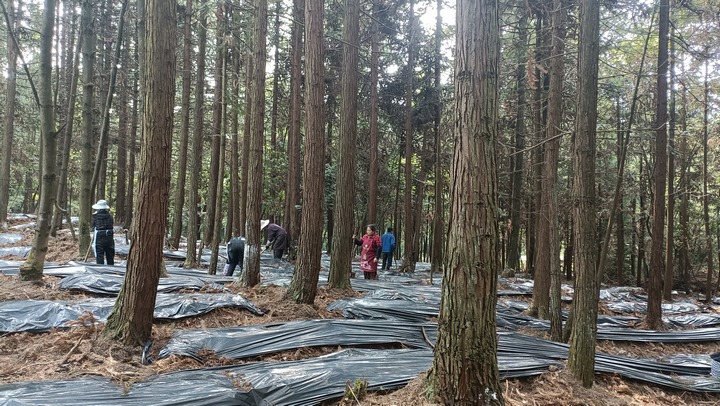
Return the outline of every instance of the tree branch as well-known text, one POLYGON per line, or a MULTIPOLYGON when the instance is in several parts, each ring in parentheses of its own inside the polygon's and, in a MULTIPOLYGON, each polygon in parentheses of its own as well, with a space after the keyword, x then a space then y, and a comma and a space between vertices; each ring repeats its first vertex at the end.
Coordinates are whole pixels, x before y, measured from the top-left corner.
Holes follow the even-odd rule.
POLYGON ((8 32, 12 40, 16 50, 17 54, 20 59, 22 63, 23 68, 28 78, 33 94, 36 105, 39 110, 40 106, 40 102, 38 93, 31 75, 26 62, 25 61, 21 51, 11 22, 5 6, 4 2, 0 1, 0 7, 2 10, 6 24, 8 28, 8 32))

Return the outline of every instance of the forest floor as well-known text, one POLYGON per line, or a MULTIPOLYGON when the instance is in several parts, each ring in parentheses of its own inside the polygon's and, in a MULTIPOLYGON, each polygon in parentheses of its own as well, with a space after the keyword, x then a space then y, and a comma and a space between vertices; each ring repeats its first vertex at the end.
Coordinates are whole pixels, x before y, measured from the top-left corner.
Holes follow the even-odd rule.
MULTIPOLYGON (((141 364, 141 348, 126 347, 103 336, 104 325, 78 322, 78 327, 39 334, 21 333, 0 335, 0 384, 28 381, 43 381, 95 376, 109 377, 123 388, 156 374, 188 369, 261 361, 282 361, 311 358, 337 351, 338 347, 304 348, 241 361, 213 358, 203 364, 188 357, 171 356, 146 365, 141 364)), ((720 405, 720 396, 685 392, 640 383, 609 374, 598 374, 592 389, 586 389, 576 383, 565 370, 552 370, 537 377, 503 380, 502 385, 506 405, 720 405)), ((230 289, 269 312, 259 317, 241 309, 218 309, 204 315, 170 322, 158 322, 154 324, 152 358, 157 359, 158 352, 176 331, 188 329, 202 329, 301 320, 342 317, 326 310, 328 305, 338 299, 362 295, 352 291, 332 291, 320 287, 314 305, 300 305, 287 298, 284 287, 266 287, 250 289, 229 285, 230 289)), ((16 276, 0 275, 0 301, 28 299, 61 300, 90 298, 93 294, 57 289, 59 278, 45 275, 41 283, 19 281, 16 276)), ((642 358, 674 353, 690 353, 707 354, 720 352, 720 341, 712 343, 696 344, 650 344, 598 342, 598 351, 619 355, 642 358)), ((345 399, 336 401, 333 405, 437 405, 426 400, 423 376, 419 376, 404 388, 387 393, 370 393, 360 401, 345 399)), ((51 238, 47 260, 58 263, 79 260, 78 247, 66 231, 57 238, 51 238)), ((31 232, 25 231, 25 239, 12 246, 31 246, 31 232)), ((16 257, 0 256, 1 260, 22 260, 16 257)))

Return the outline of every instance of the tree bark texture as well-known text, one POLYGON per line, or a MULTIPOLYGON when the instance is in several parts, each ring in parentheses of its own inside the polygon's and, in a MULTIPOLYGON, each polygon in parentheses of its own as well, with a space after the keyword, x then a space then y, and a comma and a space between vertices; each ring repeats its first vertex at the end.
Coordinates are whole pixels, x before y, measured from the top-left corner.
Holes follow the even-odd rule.
MULTIPOLYGON (((10 172, 12 157, 16 102, 17 56, 16 45, 11 35, 7 35, 6 48, 7 46, 7 77, 5 81, 6 91, 5 107, 4 112, 5 116, 4 135, 0 144, 0 230, 5 230, 7 226, 6 222, 7 218, 10 190, 10 172)), ((6 28, 14 30, 16 25, 15 10, 15 0, 7 0, 6 10, 11 27, 6 28)))
MULTIPOLYGON (((61 151, 58 154, 60 161, 58 168, 58 182, 56 199, 57 203, 54 211, 53 222, 51 230, 51 235, 55 236, 57 229, 61 228, 63 217, 70 217, 69 212, 70 207, 69 203, 67 187, 68 181, 68 169, 72 145, 72 137, 75 118, 75 110, 79 72, 79 58, 81 50, 82 41, 78 40, 75 52, 74 57, 70 58, 70 66, 66 67, 70 81, 69 80, 67 91, 64 129, 62 130, 64 134, 60 139, 63 143, 61 151)), ((68 226, 72 232, 74 238, 74 227, 68 219, 68 226)), ((69 36, 74 37, 74 34, 69 36)))
POLYGON ((351 239, 354 226, 355 192, 355 167, 358 110, 358 69, 359 23, 360 18, 359 5, 359 0, 345 0, 343 27, 343 57, 341 83, 341 101, 340 134, 338 142, 335 206, 334 214, 335 218, 335 236, 333 243, 328 286, 332 288, 346 288, 350 287, 349 275, 351 267, 353 245, 351 239))
MULTIPOLYGON (((222 60, 221 67, 221 81, 218 86, 221 88, 220 97, 220 103, 221 115, 220 119, 221 127, 219 133, 220 148, 219 155, 217 173, 218 171, 218 181, 216 186, 215 211, 216 215, 214 219, 214 233, 212 237, 211 254, 211 258, 208 270, 208 274, 213 275, 217 274, 219 251, 222 240, 222 221, 224 217, 221 213, 223 212, 224 181, 225 169, 227 140, 225 135, 227 132, 226 106, 227 76, 227 48, 224 44, 218 51, 221 55, 222 60)), ((229 31, 227 14, 225 14, 224 22, 225 36, 229 31)), ((232 225, 227 222, 228 229, 232 225)), ((227 11, 223 10, 224 14, 227 11)))
POLYGON ((52 56, 53 34, 55 19, 55 0, 45 0, 41 32, 39 85, 40 117, 42 152, 42 184, 38 210, 37 224, 32 248, 26 260, 19 268, 19 279, 24 280, 38 280, 42 278, 45 259, 47 253, 49 236, 56 196, 56 170, 57 136, 54 126, 54 106, 52 94, 52 56))
POLYGON ((224 10, 224 2, 221 1, 217 3, 217 8, 215 14, 217 23, 216 34, 214 82, 213 105, 213 123, 211 141, 211 157, 209 171, 207 198, 207 219, 205 223, 205 232, 203 236, 204 245, 211 245, 215 234, 215 217, 222 215, 216 212, 216 208, 217 186, 220 181, 218 170, 221 161, 220 150, 220 140, 222 124, 222 85, 223 81, 222 74, 222 70, 224 54, 224 32, 220 27, 224 27, 226 18, 224 10))
POLYGON ((240 211, 240 220, 243 232, 246 236, 247 230, 248 206, 247 202, 249 197, 248 181, 251 135, 251 122, 253 102, 252 99, 251 81, 253 69, 253 52, 248 52, 246 57, 245 76, 245 107, 243 127, 243 134, 241 146, 240 193, 239 199, 240 211))
POLYGON ((676 119, 675 90, 674 85, 676 84, 675 75, 675 52, 674 29, 670 28, 674 31, 670 34, 670 84, 669 88, 670 94, 669 119, 668 133, 669 137, 668 142, 668 191, 667 214, 668 218, 667 225, 667 239, 665 253, 665 268, 663 290, 663 296, 664 300, 671 301, 672 297, 674 261, 675 241, 674 235, 675 225, 675 208, 676 204, 675 185, 675 123, 676 119))
POLYGON ((290 117, 288 139, 288 172, 284 224, 290 239, 291 247, 296 247, 299 235, 300 211, 295 207, 300 205, 301 163, 301 146, 302 142, 301 129, 301 81, 303 44, 304 0, 293 0, 293 22, 291 36, 291 68, 290 91, 290 117))
POLYGON ((568 367, 574 377, 586 387, 592 387, 594 376, 596 325, 599 292, 596 280, 597 254, 595 176, 598 66, 599 44, 599 4, 597 0, 581 0, 579 6, 580 18, 577 102, 576 133, 573 148, 573 168, 574 178, 572 194, 574 231, 574 268, 576 276, 573 314, 574 315, 569 352, 568 367))
POLYGON ((79 214, 80 255, 84 255, 91 242, 90 232, 91 226, 91 218, 92 192, 90 187, 92 178, 93 163, 92 159, 94 132, 93 122, 95 97, 94 93, 95 89, 94 79, 96 54, 95 49, 96 44, 95 21, 95 0, 82 0, 81 18, 83 66, 82 70, 83 74, 82 130, 81 153, 82 160, 79 214))
MULTIPOLYGON (((190 120, 190 106, 191 84, 192 62, 193 56, 191 23, 193 11, 193 0, 186 0, 184 15, 183 30, 183 62, 181 99, 180 104, 181 110, 180 129, 180 141, 177 174, 178 174, 174 197, 174 201, 173 220, 169 242, 169 246, 177 248, 181 239, 185 198, 190 120)), ((192 215, 194 210, 190 210, 190 215, 192 215)))
POLYGON ((193 267, 198 263, 197 248, 201 224, 200 209, 200 169, 203 164, 203 160, 204 102, 205 80, 204 82, 207 37, 207 17, 203 0, 198 0, 197 4, 199 12, 197 27, 198 42, 197 64, 197 74, 195 86, 194 117, 192 143, 191 164, 194 169, 190 171, 189 184, 188 211, 187 254, 184 267, 193 267))
POLYGON ((551 323, 551 338, 556 341, 560 341, 562 337, 561 280, 560 247, 560 239, 558 197, 559 188, 558 181, 558 168, 560 157, 560 138, 563 114, 563 93, 565 38, 565 16, 566 10, 563 4, 563 0, 554 0, 551 17, 552 33, 552 51, 550 65, 550 86, 548 98, 548 113, 546 133, 547 144, 545 151, 545 164, 546 186, 542 189, 546 196, 548 220, 549 252, 549 301, 548 316, 551 323))
POLYGON ((322 245, 323 215, 323 193, 318 193, 324 186, 324 158, 325 150, 323 132, 324 61, 323 39, 324 0, 307 0, 305 4, 305 74, 306 84, 305 89, 306 121, 305 152, 303 166, 302 212, 296 269, 288 293, 295 302, 311 304, 315 299, 320 268, 320 260, 322 245))
POLYGON ((520 262, 521 248, 520 241, 523 171, 526 128, 525 123, 526 86, 527 78, 526 66, 527 52, 527 28, 528 22, 527 9, 523 0, 519 7, 518 36, 517 44, 518 60, 515 75, 517 106, 514 129, 514 153, 511 157, 511 184, 510 231, 508 240, 506 268, 514 272, 520 272, 520 262))
POLYGON ((130 118, 129 111, 129 97, 131 90, 131 72, 129 46, 130 42, 129 39, 125 39, 125 46, 123 49, 121 76, 121 82, 118 97, 118 142, 117 165, 117 187, 115 210, 115 224, 125 225, 126 195, 127 197, 127 177, 126 170, 128 158, 130 118))
MULTIPOLYGON (((230 208, 228 222, 231 226, 228 227, 232 234, 228 236, 228 240, 235 236, 244 236, 244 225, 240 221, 240 208, 239 204, 240 198, 240 152, 239 103, 233 103, 232 107, 231 116, 232 127, 231 130, 232 135, 231 154, 231 172, 230 176, 231 188, 231 195, 229 203, 230 208)), ((233 65, 232 68, 232 100, 239 100, 240 96, 240 61, 241 55, 240 50, 236 47, 232 52, 233 65)))
POLYGON ((376 223, 377 219, 378 179, 379 168, 378 153, 379 126, 378 122, 379 118, 379 110, 378 106, 379 102, 378 91, 379 73, 379 51, 380 33, 378 20, 380 11, 380 0, 373 0, 372 5, 373 18, 371 22, 371 45, 369 107, 369 123, 370 127, 369 144, 368 197, 368 223, 376 223))
POLYGON ((434 200, 432 247, 431 272, 442 272, 443 259, 444 223, 444 175, 442 169, 442 139, 441 135, 442 113, 442 93, 441 70, 442 54, 441 50, 442 40, 442 0, 437 0, 436 5, 437 11, 435 33, 435 53, 434 80, 436 103, 435 109, 434 136, 434 200))
POLYGON ((146 34, 147 53, 145 61, 144 96, 143 139, 140 156, 140 170, 135 221, 143 226, 135 227, 134 242, 130 248, 125 280, 105 329, 107 335, 130 345, 141 345, 150 338, 158 283, 163 263, 162 254, 168 210, 175 85, 176 11, 176 2, 172 0, 148 0, 146 4, 147 27, 146 34))
POLYGON ((252 68, 249 87, 251 104, 250 113, 250 131, 247 180, 248 179, 246 238, 244 257, 244 270, 242 276, 242 282, 244 286, 256 286, 260 281, 260 248, 262 243, 260 225, 262 210, 263 162, 265 104, 265 96, 267 44, 267 0, 256 0, 256 13, 253 28, 253 49, 252 68))
POLYGON ((498 128, 499 22, 497 0, 472 1, 460 0, 457 5, 457 23, 455 81, 455 145, 451 179, 451 210, 438 329, 438 336, 432 373, 436 392, 444 405, 504 405, 498 377, 496 323, 496 278, 499 264, 497 170, 495 162, 495 146, 498 128))
POLYGON ((409 4, 410 10, 408 25, 408 61, 406 69, 405 88, 405 119, 404 130, 405 134, 404 151, 404 179, 405 183, 404 192, 404 235, 402 240, 403 244, 403 260, 400 267, 400 272, 413 272, 415 268, 414 227, 415 223, 414 216, 420 214, 414 213, 412 200, 413 196, 412 168, 413 156, 413 90, 415 45, 414 41, 415 37, 414 33, 415 27, 414 4, 414 0, 410 0, 409 4))
MULTIPOLYGON (((656 107, 656 118, 655 161, 653 174, 654 192, 652 229, 651 259, 648 286, 648 310, 646 318, 648 328, 656 329, 660 326, 662 314, 662 279, 664 271, 664 242, 667 174, 667 93, 668 50, 669 22, 669 0, 660 0, 659 7, 658 62, 657 68, 656 107)), ((711 258, 711 240, 708 244, 710 249, 708 258, 711 258)))
MULTIPOLYGON (((705 61, 704 90, 703 102, 704 106, 703 113, 703 217, 705 234, 707 270, 706 274, 705 301, 708 304, 712 302, 713 294, 713 257, 712 240, 713 238, 710 226, 709 211, 709 199, 708 192, 709 172, 708 159, 709 149, 708 142, 709 138, 708 129, 708 124, 709 108, 708 110, 709 94, 708 70, 709 66, 707 58, 705 61)), ((648 297, 648 320, 650 317, 650 294, 648 297)), ((660 312, 658 319, 662 317, 660 312)))

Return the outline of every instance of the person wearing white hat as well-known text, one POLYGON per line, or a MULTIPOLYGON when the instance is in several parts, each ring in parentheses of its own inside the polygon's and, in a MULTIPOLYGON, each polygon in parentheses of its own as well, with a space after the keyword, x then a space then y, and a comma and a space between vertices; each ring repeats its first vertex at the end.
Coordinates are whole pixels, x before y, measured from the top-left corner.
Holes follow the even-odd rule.
POLYGON ((114 221, 109 209, 110 208, 106 200, 101 199, 91 207, 97 212, 93 216, 94 242, 93 246, 97 264, 104 264, 106 259, 108 265, 114 265, 114 256, 115 252, 113 234, 114 221))
POLYGON ((261 220, 261 231, 267 227, 268 236, 265 250, 273 248, 274 258, 281 259, 285 251, 288 247, 288 236, 286 230, 277 224, 272 223, 268 220, 261 220))

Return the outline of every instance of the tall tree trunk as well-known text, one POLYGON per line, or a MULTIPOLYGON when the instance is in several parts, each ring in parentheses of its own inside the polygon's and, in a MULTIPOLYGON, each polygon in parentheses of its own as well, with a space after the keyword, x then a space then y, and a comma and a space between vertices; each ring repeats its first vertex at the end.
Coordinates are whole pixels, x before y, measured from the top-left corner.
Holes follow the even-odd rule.
POLYGON ((246 57, 245 78, 245 107, 243 127, 243 134, 241 150, 240 193, 239 199, 240 209, 240 220, 244 235, 247 232, 248 188, 249 163, 250 155, 251 130, 252 104, 252 96, 251 81, 253 69, 253 53, 249 51, 246 57))
POLYGON ((96 44, 95 21, 95 0, 82 0, 81 26, 82 30, 83 90, 82 125, 81 168, 81 183, 79 209, 80 256, 84 256, 90 244, 90 239, 92 194, 91 185, 93 173, 93 163, 92 159, 94 135, 93 116, 94 118, 95 86, 94 81, 96 56, 95 49, 96 44))
POLYGON ((633 198, 631 201, 631 217, 630 222, 632 226, 631 231, 631 256, 630 260, 631 272, 631 280, 636 274, 636 263, 638 242, 637 229, 636 225, 637 223, 637 199, 633 198))
POLYGON ((151 335, 157 288, 163 264, 162 254, 169 199, 170 169, 173 123, 174 96, 175 92, 176 4, 175 0, 148 0, 146 9, 147 25, 146 39, 147 49, 145 62, 144 97, 147 106, 144 112, 137 206, 137 222, 143 227, 134 227, 134 242, 130 248, 125 279, 104 331, 106 335, 130 345, 142 345, 151 335))
MULTIPOLYGON (((224 179, 226 158, 227 132, 227 111, 226 94, 228 85, 227 80, 228 45, 225 40, 229 35, 230 30, 229 21, 230 16, 229 11, 229 4, 221 1, 218 5, 218 37, 223 39, 218 43, 217 54, 217 61, 220 65, 220 82, 216 82, 216 88, 220 87, 219 97, 217 101, 220 110, 219 119, 218 138, 220 145, 217 164, 218 164, 217 171, 218 180, 215 191, 215 213, 211 246, 211 257, 208 270, 208 274, 213 275, 217 273, 219 250, 222 240, 223 201, 224 191, 224 179)), ((229 229, 231 223, 226 223, 229 229)))
POLYGON ((547 139, 548 143, 546 147, 546 165, 547 185, 544 189, 548 206, 548 227, 550 264, 549 275, 549 303, 548 314, 551 324, 551 338, 556 341, 560 341, 562 337, 561 278, 561 265, 559 260, 560 250, 560 232, 558 224, 559 211, 557 195, 559 190, 558 179, 558 164, 560 157, 560 140, 563 111, 562 105, 563 97, 565 34, 565 8, 562 0, 553 0, 552 24, 552 53, 550 65, 550 89, 548 99, 547 139))
MULTIPOLYGON (((324 167, 332 167, 333 144, 332 139, 334 131, 335 118, 338 105, 337 98, 337 87, 331 75, 328 75, 328 84, 327 82, 328 93, 326 99, 326 126, 324 143, 325 149, 325 158, 324 167)), ((333 199, 328 198, 325 210, 327 224, 326 227, 328 254, 332 255, 332 251, 334 232, 334 203, 333 199)), ((324 190, 332 190, 336 188, 334 175, 324 179, 324 190)))
POLYGON ((442 273, 443 255, 444 219, 444 177, 442 169, 442 150, 441 127, 443 110, 442 109, 442 93, 441 70, 442 54, 441 50, 442 40, 442 0, 437 0, 436 5, 437 11, 435 33, 435 56, 434 75, 435 97, 435 120, 433 124, 434 140, 434 202, 431 267, 431 283, 432 281, 432 273, 442 273))
POLYGON ((675 145, 674 141, 675 137, 675 92, 674 88, 675 82, 675 53, 673 35, 670 35, 670 91, 669 124, 668 132, 669 137, 668 144, 668 186, 667 219, 667 238, 665 250, 665 267, 663 289, 663 298, 669 302, 672 298, 675 239, 674 239, 675 195, 675 145))
MULTIPOLYGON (((215 216, 214 233, 212 241, 212 251, 211 258, 208 270, 208 274, 213 275, 217 273, 219 250, 222 240, 222 215, 224 188, 223 180, 225 171, 226 141, 225 135, 227 132, 226 107, 227 71, 227 50, 225 45, 217 51, 222 54, 221 77, 222 79, 219 85, 221 88, 221 116, 220 147, 218 165, 218 180, 216 191, 216 203, 215 212, 218 214, 215 216)), ((223 12, 225 16, 224 23, 225 35, 229 34, 229 28, 227 22, 227 8, 223 12)), ((230 227, 229 222, 226 226, 230 227)))
MULTIPOLYGON (((60 33, 55 36, 54 47, 60 51, 55 53, 55 75, 59 79, 55 81, 53 93, 54 103, 56 107, 56 121, 67 123, 68 112, 67 108, 72 86, 73 74, 76 70, 77 63, 73 64, 74 59, 79 61, 79 52, 76 48, 76 28, 77 16, 74 9, 67 2, 61 7, 60 3, 56 2, 57 8, 55 25, 60 28, 60 33), (63 16, 61 21, 60 14, 63 16)), ((55 208, 50 230, 50 236, 56 237, 58 228, 60 228, 65 217, 69 217, 69 211, 62 208, 67 207, 67 179, 60 189, 63 182, 63 164, 66 151, 69 159, 69 140, 71 132, 61 130, 57 138, 58 145, 56 161, 57 165, 58 183, 55 208)), ((73 227, 69 227, 74 239, 75 235, 73 227)))
MULTIPOLYGON (((240 195, 240 164, 239 157, 240 151, 239 118, 239 103, 233 103, 231 120, 232 124, 231 165, 230 181, 231 183, 231 195, 229 201, 230 209, 227 211, 233 216, 228 218, 228 230, 232 235, 228 235, 228 240, 235 236, 244 236, 244 224, 240 222, 240 209, 239 205, 240 195)), ((236 44, 232 51, 232 58, 233 62, 232 73, 232 100, 239 100, 240 96, 240 61, 241 55, 239 49, 236 44)))
POLYGON ((525 2, 519 2, 519 6, 518 36, 516 46, 518 58, 515 74, 517 108, 514 126, 514 154, 510 157, 511 167, 511 183, 510 232, 508 240, 506 268, 513 272, 520 271, 520 258, 521 252, 520 241, 523 171, 525 140, 525 116, 527 69, 526 63, 527 57, 527 33, 528 17, 525 2))
POLYGON ((296 269, 287 294, 297 303, 313 304, 316 294, 320 268, 320 254, 322 246, 323 212, 323 193, 318 193, 324 186, 324 164, 323 113, 324 79, 323 34, 324 0, 307 0, 305 4, 305 83, 306 121, 305 152, 303 166, 302 212, 296 269))
POLYGON ((404 195, 404 216, 403 260, 399 270, 402 272, 413 272, 415 268, 415 264, 414 259, 416 254, 414 244, 414 215, 421 215, 413 212, 413 190, 412 171, 413 149, 413 95, 414 81, 415 31, 414 0, 410 0, 409 5, 408 36, 408 61, 406 69, 405 88, 405 117, 404 130, 405 134, 404 163, 404 178, 405 182, 404 195))
MULTIPOLYGON (((708 73, 709 63, 707 57, 705 63, 703 108, 703 128, 702 132, 703 136, 703 217, 705 233, 707 267, 705 293, 705 303, 711 303, 713 296, 713 263, 712 234, 710 229, 709 216, 709 210, 708 183, 709 179, 708 154, 708 142, 709 138, 708 129, 708 122, 709 110, 708 106, 709 100, 709 90, 708 73)), ((708 55, 706 47, 704 55, 708 55)), ((650 317, 648 312, 648 318, 650 317)))
MULTIPOLYGON (((222 29, 216 29, 216 52, 214 78, 215 86, 213 96, 213 127, 211 140, 211 156, 207 198, 207 220, 205 224, 205 232, 203 236, 204 245, 210 245, 213 241, 215 221, 215 217, 221 215, 215 211, 216 204, 217 186, 220 181, 218 170, 220 159, 220 143, 221 130, 222 90, 221 86, 222 80, 222 63, 223 54, 220 50, 224 48, 224 34, 222 29)), ((225 20, 224 13, 224 2, 217 2, 216 17, 218 26, 223 26, 225 20)))
POLYGON ((182 83, 180 131, 180 141, 177 174, 178 174, 174 198, 175 203, 172 217, 173 220, 169 245, 176 248, 179 246, 182 231, 184 202, 185 198, 185 187, 187 171, 188 146, 189 142, 190 110, 191 80, 193 52, 191 21, 193 13, 193 0, 186 0, 185 8, 183 17, 184 19, 182 83))
POLYGON ((252 69, 250 77, 250 131, 248 163, 248 181, 246 233, 246 242, 244 256, 244 271, 242 275, 242 285, 247 286, 255 286, 260 283, 260 257, 261 235, 260 224, 262 211, 263 163, 265 104, 265 88, 266 78, 265 74, 267 50, 267 0, 255 0, 256 12, 253 28, 253 44, 252 69))
MULTIPOLYGON (((616 230, 616 260, 615 264, 616 272, 616 280, 619 286, 623 286, 624 282, 625 256, 625 244, 623 202, 623 192, 616 189, 616 195, 615 197, 618 201, 619 208, 615 212, 615 216, 617 225, 616 230)), ((617 164, 618 182, 622 182, 623 171, 621 170, 621 166, 625 167, 621 162, 625 156, 624 140, 622 128, 622 120, 620 98, 618 94, 616 101, 616 114, 617 146, 616 150, 617 158, 617 164)), ((602 268, 598 268, 598 273, 602 272, 602 268)), ((611 232, 609 229, 605 232, 611 232)))
MULTIPOLYGON (((574 252, 573 237, 574 235, 572 219, 569 215, 565 219, 565 246, 563 259, 563 263, 565 278, 568 281, 573 280, 573 266, 572 268, 574 252)), ((563 341, 566 341, 563 336, 563 341)))
POLYGON ((574 180, 572 193, 573 199, 573 215, 575 235, 575 256, 574 267, 576 275, 575 292, 573 303, 574 320, 568 358, 568 367, 572 375, 586 387, 592 387, 594 372, 596 325, 598 302, 598 290, 596 274, 597 247, 596 234, 595 168, 598 76, 599 42, 599 4, 597 0, 581 0, 579 7, 579 45, 576 132, 573 148, 573 166, 574 180))
POLYGON ((190 173, 189 182, 187 249, 187 254, 184 267, 195 267, 200 259, 197 254, 197 243, 200 231, 200 193, 199 189, 201 176, 199 168, 202 168, 203 146, 204 116, 205 66, 207 35, 207 17, 204 0, 198 0, 197 4, 199 13, 197 27, 198 42, 197 65, 197 73, 195 87, 194 118, 193 129, 191 163, 193 169, 190 173))
POLYGON ((370 81, 369 108, 369 123, 370 127, 369 142, 368 198, 368 223, 376 223, 377 219, 378 179, 379 166, 378 153, 379 123, 378 125, 379 110, 378 106, 379 102, 378 92, 379 70, 379 51, 380 33, 378 20, 380 11, 380 0, 373 0, 372 4, 371 37, 370 81))
POLYGON ((108 39, 112 37, 113 26, 114 20, 111 24, 111 17, 113 9, 113 2, 107 0, 103 0, 97 14, 100 16, 98 38, 99 36, 98 48, 96 52, 98 57, 96 67, 98 74, 96 77, 96 86, 98 90, 100 104, 98 107, 100 114, 95 116, 95 130, 99 137, 95 141, 95 156, 93 176, 93 180, 91 184, 91 189, 94 196, 94 200, 104 199, 112 201, 106 194, 107 190, 106 185, 107 159, 108 155, 107 146, 107 138, 103 136, 103 131, 105 124, 105 114, 108 103, 108 90, 110 87, 111 57, 113 41, 108 39))
POLYGON ((291 36, 291 71, 290 94, 290 116, 288 140, 288 178, 287 182, 284 224, 290 240, 291 248, 290 256, 294 257, 293 251, 299 236, 300 210, 297 210, 300 206, 301 158, 300 154, 301 150, 301 85, 304 13, 304 0, 293 0, 293 22, 291 36))
POLYGON ((303 27, 303 10, 306 3, 302 0, 293 0, 293 20, 291 40, 290 85, 290 119, 288 137, 288 179, 286 183, 285 198, 285 228, 290 238, 290 256, 294 258, 294 253, 300 230, 300 213, 298 209, 300 205, 300 153, 301 137, 300 132, 301 102, 300 77, 302 73, 303 27))
POLYGON ((422 132, 422 144, 419 155, 420 165, 419 171, 413 182, 415 193, 412 213, 416 214, 412 218, 415 223, 413 226, 413 254, 412 263, 422 260, 420 256, 421 254, 421 235, 426 234, 422 232, 422 227, 425 220, 425 211, 423 205, 425 200, 427 179, 431 168, 432 155, 428 133, 425 128, 422 132))
MULTIPOLYGON (((656 329, 661 325, 662 310, 661 306, 662 298, 662 278, 664 270, 664 238, 666 199, 667 167, 667 91, 669 12, 669 0, 660 0, 659 7, 659 25, 656 106, 656 135, 655 144, 654 189, 651 259, 648 288, 648 310, 646 318, 648 328, 656 329)), ((710 238, 708 242, 710 249, 712 243, 710 238)))
POLYGON ((497 171, 495 163, 495 146, 498 135, 499 21, 498 2, 492 0, 474 1, 459 0, 457 6, 457 18, 455 82, 455 145, 451 184, 451 212, 438 327, 438 336, 430 379, 442 404, 469 405, 502 405, 504 402, 498 376, 496 324, 496 281, 499 264, 497 171))
MULTIPOLYGON (((17 57, 16 46, 12 35, 7 35, 6 47, 7 57, 7 77, 5 81, 6 91, 5 107, 4 112, 5 116, 4 135, 0 144, 0 188, 0 231, 7 229, 7 219, 10 189, 10 171, 12 159, 12 155, 14 132, 16 96, 17 57)), ((15 12, 15 0, 7 0, 6 12, 9 23, 8 31, 15 30, 16 23, 15 12)))
POLYGON ((40 52, 39 91, 39 99, 42 154, 42 184, 38 212, 37 224, 32 248, 25 262, 19 267, 19 279, 24 280, 41 280, 43 273, 43 269, 48 247, 48 241, 56 195, 56 172, 57 136, 54 124, 54 106, 52 94, 52 57, 53 35, 55 16, 55 0, 45 0, 41 33, 40 52))
MULTIPOLYGON (((535 57, 533 104, 533 134, 544 134, 545 104, 543 96, 547 86, 549 76, 542 73, 540 61, 545 59, 547 36, 545 32, 546 18, 546 12, 541 3, 538 8, 534 10, 535 18, 535 46, 534 59, 535 57)), ((541 203, 541 174, 543 150, 542 146, 533 149, 530 178, 531 192, 528 196, 528 220, 526 249, 527 273, 534 276, 536 266, 535 262, 537 249, 537 238, 539 226, 539 214, 541 203)))
POLYGON ((350 287, 349 274, 351 269, 352 251, 353 246, 350 238, 353 233, 355 193, 355 164, 357 128, 358 88, 358 68, 359 24, 360 16, 358 0, 345 0, 343 27, 343 46, 342 81, 340 131, 337 159, 336 189, 334 219, 337 236, 333 241, 332 253, 328 286, 332 288, 340 288, 344 289, 350 287))
POLYGON ((280 89, 280 75, 281 69, 279 60, 280 48, 280 17, 282 5, 282 0, 276 0, 274 9, 275 13, 273 32, 274 58, 273 82, 271 114, 271 124, 270 141, 272 150, 276 150, 277 144, 278 120, 278 105, 280 89))
POLYGON ((68 225, 74 237, 74 228, 69 217, 69 211, 70 207, 67 190, 68 178, 68 169, 72 143, 72 138, 74 123, 74 118, 79 72, 79 58, 81 50, 82 41, 78 40, 77 47, 71 64, 68 68, 70 78, 70 82, 67 93, 67 104, 65 112, 65 122, 62 130, 64 134, 62 138, 63 145, 60 155, 59 153, 60 160, 57 192, 56 199, 57 203, 54 212, 53 221, 50 234, 56 236, 56 230, 60 228, 64 217, 68 217, 68 225))
POLYGON ((646 262, 645 255, 645 236, 647 217, 647 191, 645 185, 647 178, 646 174, 643 168, 643 160, 641 160, 639 168, 640 176, 639 175, 640 193, 639 203, 640 207, 640 213, 638 217, 637 229, 638 239, 638 251, 636 281, 636 286, 640 287, 642 285, 646 262))
MULTIPOLYGON (((146 93, 145 88, 147 85, 147 78, 145 72, 145 66, 147 50, 146 25, 146 0, 136 0, 137 18, 137 26, 136 31, 138 47, 137 48, 138 53, 137 58, 139 62, 138 67, 138 90, 137 95, 138 103, 137 114, 139 135, 141 142, 145 139, 144 131, 145 125, 143 121, 145 116, 145 97, 146 93)), ((138 226, 137 222, 133 223, 132 218, 128 216, 131 228, 138 226)), ((128 190, 130 197, 136 194, 128 190)), ((131 158, 131 166, 135 163, 131 158)), ((132 229, 130 234, 135 235, 132 229)), ((133 191, 138 191, 137 186, 133 191)), ((134 204, 130 206, 135 209, 134 204)), ((134 142, 138 138, 134 138, 134 142)))
MULTIPOLYGON (((140 94, 140 71, 144 67, 140 66, 133 72, 133 79, 132 92, 133 96, 132 105, 132 111, 128 149, 128 161, 126 174, 127 178, 127 184, 125 204, 124 228, 131 228, 133 216, 135 190, 136 192, 135 177, 137 140, 137 136, 139 129, 141 95, 140 94)), ((138 41, 135 48, 135 59, 138 60, 140 53, 140 42, 138 41)))
POLYGON ((560 264, 559 260, 560 248, 557 221, 557 174, 560 155, 560 127, 562 123, 562 85, 564 76, 564 61, 565 35, 563 24, 565 11, 560 1, 556 0, 552 5, 550 28, 552 30, 549 73, 550 86, 547 103, 547 124, 545 128, 544 158, 541 171, 540 206, 540 215, 538 219, 537 238, 537 249, 535 253, 535 272, 531 313, 543 319, 551 320, 551 334, 555 340, 559 339, 562 322, 560 314, 560 264), (551 315, 551 296, 555 300, 551 315), (555 291, 551 289, 551 279, 553 279, 555 291))
POLYGON ((128 103, 131 89, 131 73, 135 70, 130 66, 129 40, 125 38, 125 44, 121 64, 124 69, 121 70, 122 78, 121 83, 121 87, 118 94, 118 136, 117 173, 117 188, 115 208, 116 210, 115 220, 116 224, 125 224, 125 219, 127 188, 127 176, 126 171, 128 156, 128 144, 129 135, 128 131, 130 122, 128 103))
MULTIPOLYGON (((690 229, 689 200, 690 196, 689 189, 689 170, 692 160, 689 153, 687 131, 686 88, 683 86, 681 96, 681 137, 680 141, 681 171, 679 186, 681 195, 680 212, 680 217, 679 222, 681 230, 681 239, 678 265, 684 290, 690 290, 690 283, 689 279, 690 269, 690 229)), ((684 63, 681 63, 683 76, 685 71, 684 63)))

